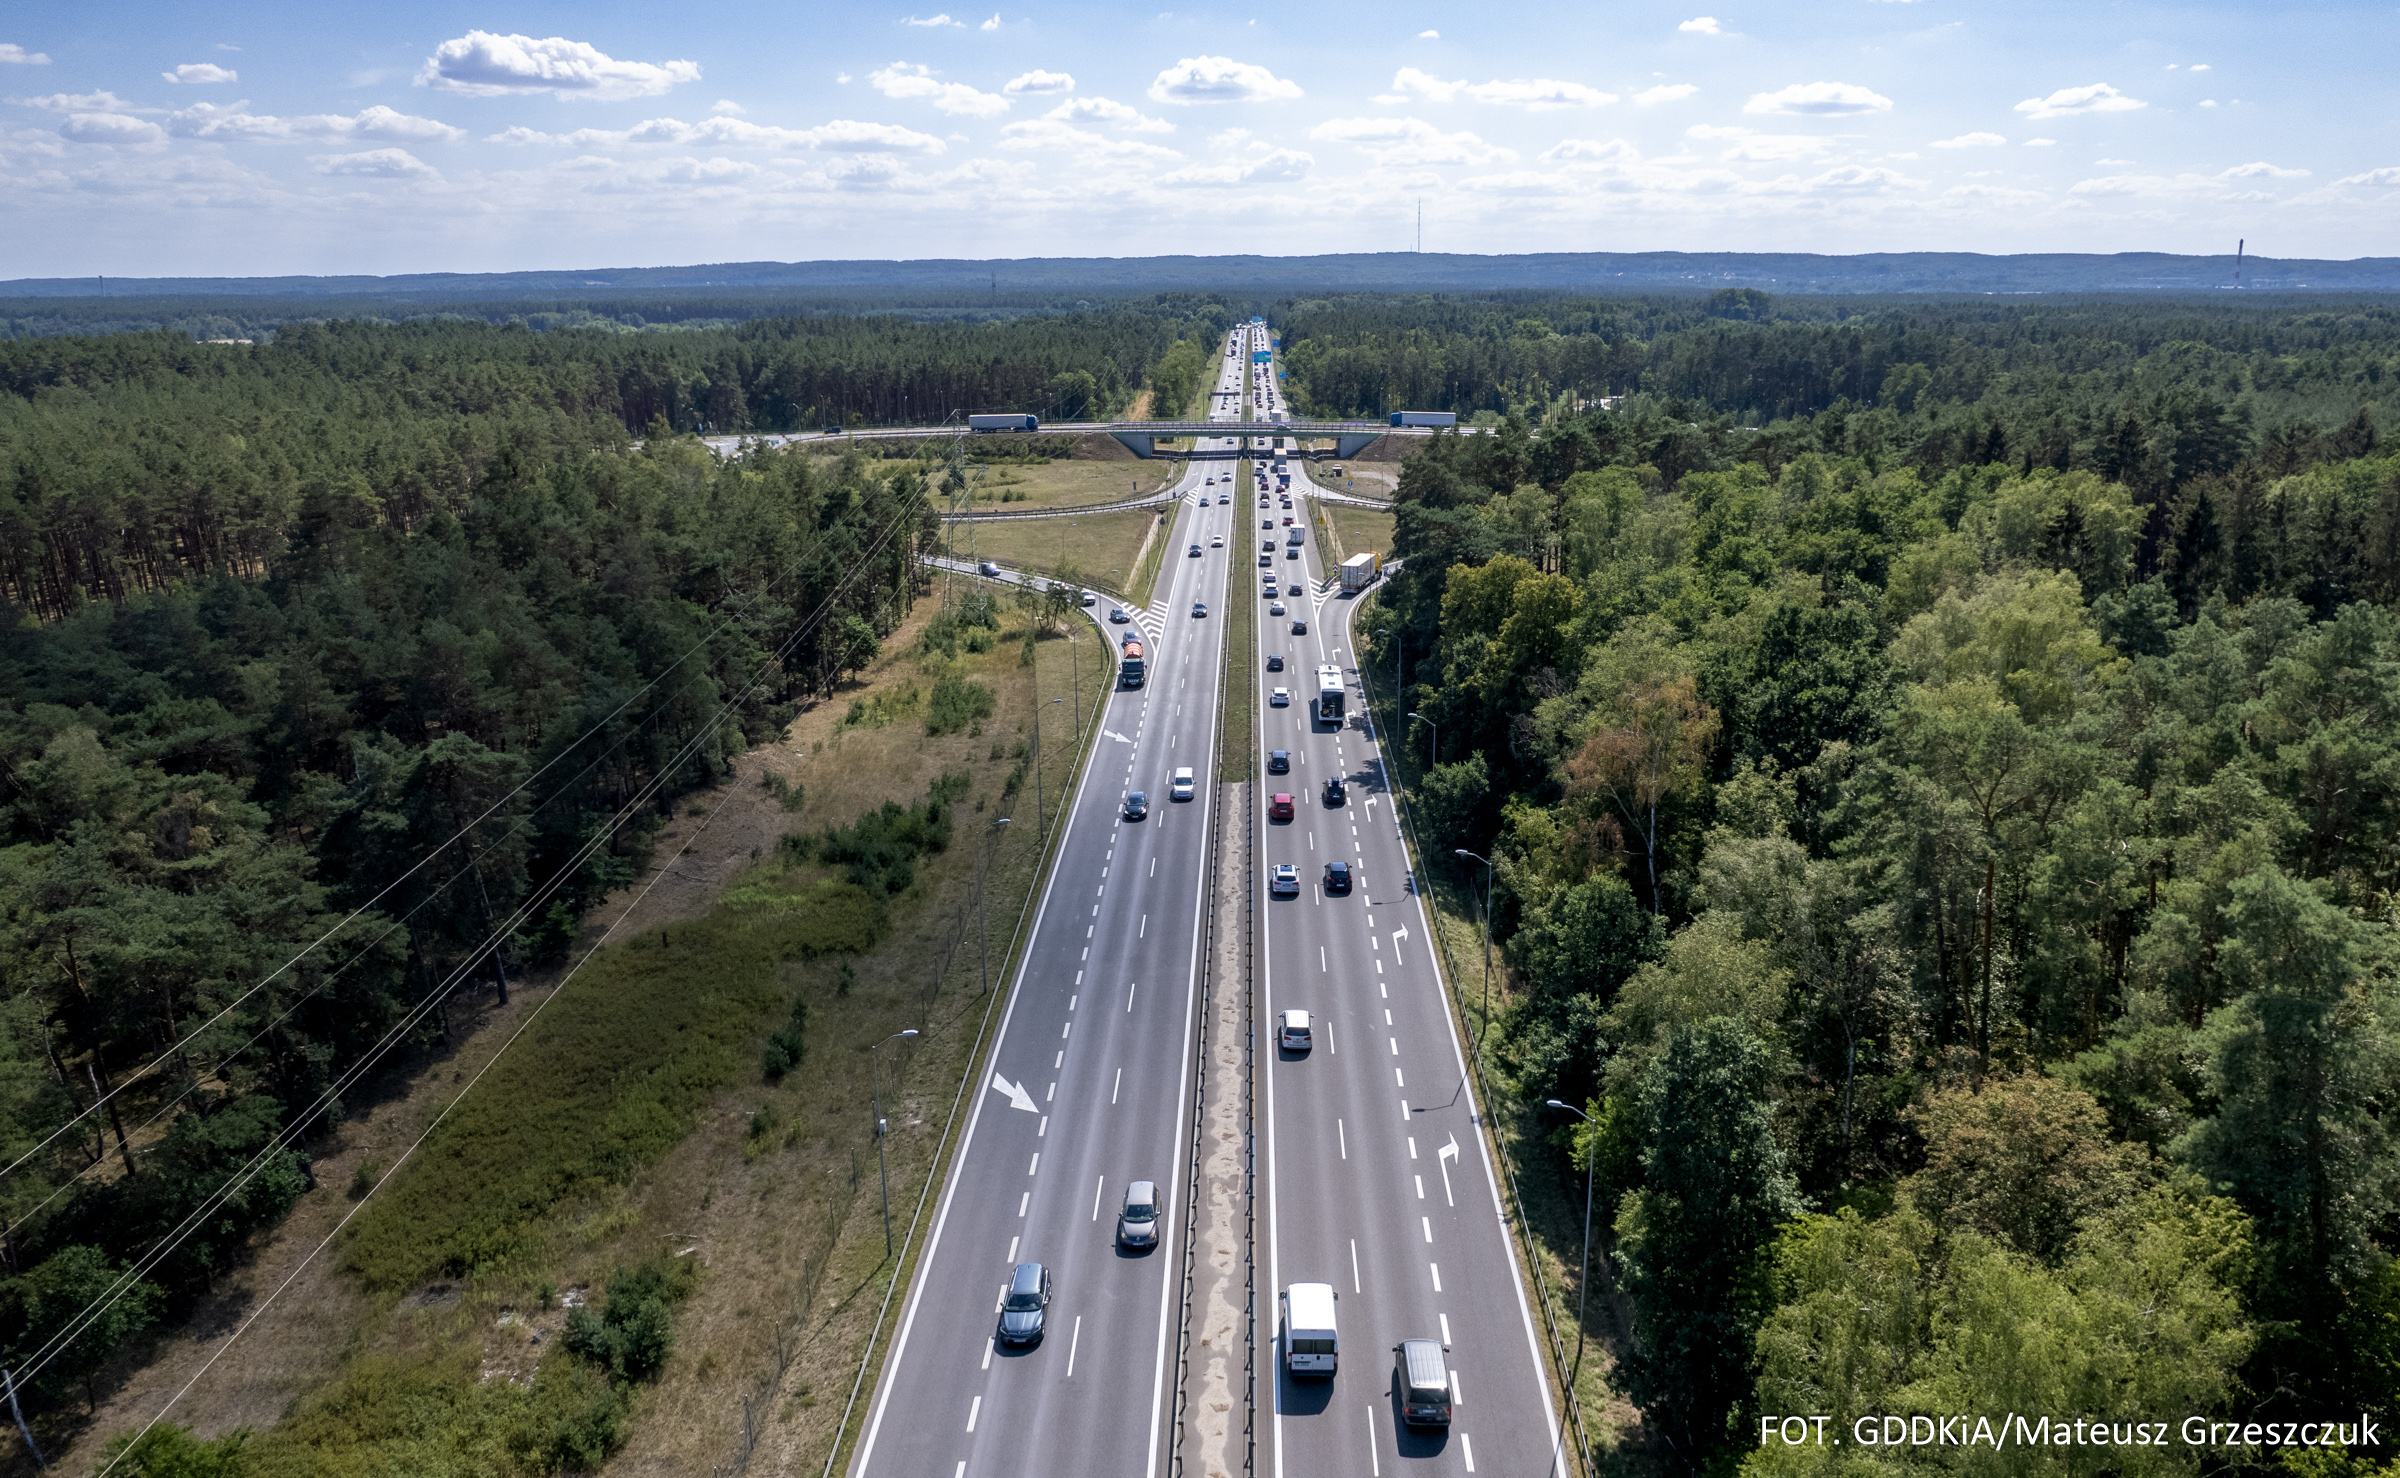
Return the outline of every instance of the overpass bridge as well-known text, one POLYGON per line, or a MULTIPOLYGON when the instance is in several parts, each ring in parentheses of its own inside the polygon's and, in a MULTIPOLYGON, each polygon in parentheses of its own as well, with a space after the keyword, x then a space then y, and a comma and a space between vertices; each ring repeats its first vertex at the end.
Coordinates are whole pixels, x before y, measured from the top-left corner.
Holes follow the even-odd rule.
MULTIPOLYGON (((1422 438, 1447 428, 1399 427, 1380 421, 1348 420, 1340 421, 1197 421, 1043 422, 1032 435, 1109 435, 1144 459, 1159 457, 1157 441, 1194 437, 1238 444, 1170 453, 1185 460, 1234 460, 1257 451, 1247 444, 1254 439, 1285 438, 1334 441, 1333 457, 1347 460, 1381 437, 1422 438)), ((989 438, 1001 444, 1023 432, 963 432, 954 424, 892 426, 809 433, 756 433, 706 436, 702 439, 721 454, 733 455, 744 441, 772 447, 854 440, 900 440, 942 438, 966 435, 979 440, 989 438)), ((1480 428, 1459 426, 1459 434, 1478 435, 1480 428)))

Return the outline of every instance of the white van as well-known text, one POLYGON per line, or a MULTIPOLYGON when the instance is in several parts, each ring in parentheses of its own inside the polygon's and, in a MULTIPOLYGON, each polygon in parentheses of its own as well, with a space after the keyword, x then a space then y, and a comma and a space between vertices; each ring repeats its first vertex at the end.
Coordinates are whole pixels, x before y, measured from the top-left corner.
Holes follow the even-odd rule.
POLYGON ((1188 801, 1193 799, 1195 782, 1194 773, 1192 767, 1178 767, 1172 774, 1170 787, 1171 799, 1175 801, 1188 801))
POLYGON ((1329 1283, 1294 1283, 1286 1287, 1284 1296, 1283 1343, 1286 1365, 1290 1374, 1331 1377, 1335 1374, 1338 1358, 1335 1318, 1336 1294, 1329 1283))

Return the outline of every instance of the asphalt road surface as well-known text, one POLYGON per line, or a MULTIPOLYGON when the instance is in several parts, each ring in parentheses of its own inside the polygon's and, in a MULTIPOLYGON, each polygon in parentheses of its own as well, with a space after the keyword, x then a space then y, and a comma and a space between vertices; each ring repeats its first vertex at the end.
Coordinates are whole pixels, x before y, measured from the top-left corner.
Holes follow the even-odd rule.
MULTIPOLYGON (((1145 687, 1114 690, 1103 707, 1095 753, 1059 823, 1066 829, 1022 965, 851 1469, 862 1478, 999 1478, 1003 1475, 1163 1475, 1170 1454, 1176 1253, 1172 1239, 1138 1254, 1116 1246, 1115 1218, 1130 1180, 1154 1180, 1164 1199, 1162 1229, 1181 1225, 1209 811, 1212 803, 1226 567, 1244 509, 1219 503, 1231 466, 1194 463, 1186 477, 1157 598, 1135 617, 1150 667, 1145 687), (1044 1262, 1054 1282, 1045 1338, 1028 1349, 995 1342, 999 1296, 1018 1261, 1044 1262), (1196 772, 1193 802, 1168 799, 1171 772, 1186 764, 1196 772), (1148 793, 1148 819, 1123 819, 1127 791, 1148 793)), ((1240 389, 1244 368, 1230 356, 1219 359, 1220 389, 1240 389)), ((1215 400, 1217 419, 1238 419, 1239 397, 1215 400)), ((1062 705, 1045 718, 1071 722, 1062 705)))

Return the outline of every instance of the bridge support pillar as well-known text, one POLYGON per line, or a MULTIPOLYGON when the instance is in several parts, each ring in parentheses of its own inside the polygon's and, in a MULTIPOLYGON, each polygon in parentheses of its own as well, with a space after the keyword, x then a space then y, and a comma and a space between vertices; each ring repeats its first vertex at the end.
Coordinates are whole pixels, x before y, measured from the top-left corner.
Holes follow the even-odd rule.
POLYGON ((1147 433, 1123 432, 1113 431, 1108 433, 1141 459, 1153 459, 1156 455, 1154 435, 1147 433))
POLYGON ((1384 433, 1380 431, 1355 434, 1344 434, 1336 437, 1336 456, 1345 461, 1351 459, 1367 446, 1379 439, 1384 433))

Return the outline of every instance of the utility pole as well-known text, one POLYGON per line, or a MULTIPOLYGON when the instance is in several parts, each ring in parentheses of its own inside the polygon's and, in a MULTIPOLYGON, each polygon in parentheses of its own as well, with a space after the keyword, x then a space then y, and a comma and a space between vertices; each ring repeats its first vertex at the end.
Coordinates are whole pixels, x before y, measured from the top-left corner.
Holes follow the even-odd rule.
POLYGON ((1037 838, 1046 838, 1046 813, 1043 808, 1042 795, 1042 747, 1039 726, 1042 708, 1066 702, 1065 698, 1054 698, 1045 703, 1037 703, 1034 726, 1034 756, 1036 764, 1037 799, 1037 838))
POLYGON ((988 993, 989 987, 987 914, 984 904, 984 878, 991 852, 996 847, 999 831, 1010 823, 1010 818, 1002 817, 993 820, 978 869, 976 893, 979 939, 979 957, 981 965, 981 992, 988 993))
MULTIPOLYGON (((1587 1188, 1581 1268, 1579 1275, 1578 1342, 1568 1384, 1571 1393, 1579 1369, 1584 1339, 1585 1310, 1588 1303, 1588 1282, 1592 1193, 1592 1170, 1596 1160, 1596 1145, 1587 1146, 1587 1188)), ((1573 1113, 1588 1126, 1592 1123, 1589 1116, 1560 1100, 1552 1099, 1547 1101, 1549 1107, 1573 1113)))
POLYGON ((1490 958, 1490 914, 1492 903, 1492 865, 1489 859, 1462 848, 1454 848, 1454 855, 1483 863, 1487 870, 1487 881, 1482 910, 1484 942, 1482 1019, 1477 1032, 1476 1049, 1479 1056, 1481 1043, 1488 1029, 1489 1017, 1489 994, 1491 981, 1490 958))
POLYGON ((892 1242, 886 1161, 884 1146, 886 1123, 880 1109, 879 1047, 890 1040, 916 1037, 917 1029, 904 1029, 870 1046, 873 1101, 875 1114, 874 1127, 882 1191, 883 1219, 886 1236, 886 1260, 892 1256, 892 1242))

